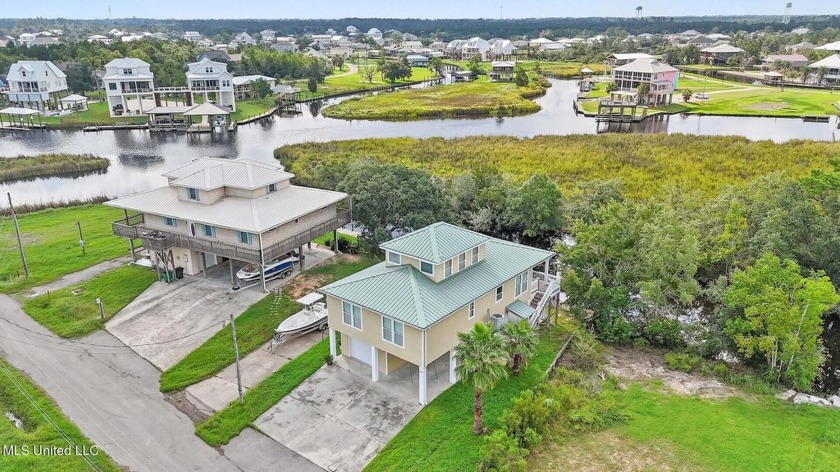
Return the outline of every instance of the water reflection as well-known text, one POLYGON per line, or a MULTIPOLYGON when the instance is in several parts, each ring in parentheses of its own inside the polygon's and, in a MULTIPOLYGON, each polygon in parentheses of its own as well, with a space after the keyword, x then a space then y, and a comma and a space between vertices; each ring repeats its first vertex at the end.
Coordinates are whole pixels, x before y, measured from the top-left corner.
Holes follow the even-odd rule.
MULTIPOLYGON (((404 122, 348 121, 325 118, 320 113, 323 108, 348 98, 310 103, 302 113, 284 115, 239 127, 236 133, 193 134, 181 133, 152 133, 142 130, 88 133, 64 130, 56 131, 6 132, 0 135, 0 157, 56 152, 99 155, 112 159, 108 175, 93 175, 70 181, 51 179, 48 184, 18 183, 0 186, 0 192, 11 191, 18 201, 25 202, 107 194, 115 196, 166 184, 160 172, 203 156, 228 158, 245 157, 268 161, 273 160, 273 149, 287 144, 381 137, 447 138, 488 135, 508 135, 520 137, 543 135, 592 134, 602 131, 593 119, 575 115, 572 106, 578 87, 571 81, 552 81, 554 86, 536 102, 543 108, 539 113, 530 116, 501 118, 432 120, 404 122)), ((652 118, 641 124, 614 126, 609 132, 680 133, 704 135, 738 135, 757 140, 767 139, 779 142, 794 139, 835 140, 836 124, 805 123, 795 119, 713 117, 672 115, 652 118)))

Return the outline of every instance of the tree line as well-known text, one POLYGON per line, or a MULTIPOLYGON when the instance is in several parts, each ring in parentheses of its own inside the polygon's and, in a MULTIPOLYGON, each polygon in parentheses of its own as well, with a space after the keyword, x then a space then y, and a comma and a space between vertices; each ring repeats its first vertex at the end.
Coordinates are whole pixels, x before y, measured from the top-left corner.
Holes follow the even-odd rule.
POLYGON ((590 323, 601 338, 614 343, 643 343, 692 351, 707 358, 736 353, 771 379, 810 391, 824 361, 821 337, 823 317, 840 302, 834 282, 840 281, 840 160, 833 161, 834 171, 817 170, 799 179, 775 172, 744 185, 730 185, 713 197, 683 186, 643 200, 626 197, 621 180, 581 182, 574 191, 564 192, 545 174, 536 174, 521 183, 491 167, 448 178, 438 178, 421 169, 362 160, 345 166, 331 178, 332 186, 353 196, 353 219, 363 227, 361 248, 373 252, 380 242, 438 221, 449 221, 492 236, 557 249, 569 307, 574 315, 590 323))

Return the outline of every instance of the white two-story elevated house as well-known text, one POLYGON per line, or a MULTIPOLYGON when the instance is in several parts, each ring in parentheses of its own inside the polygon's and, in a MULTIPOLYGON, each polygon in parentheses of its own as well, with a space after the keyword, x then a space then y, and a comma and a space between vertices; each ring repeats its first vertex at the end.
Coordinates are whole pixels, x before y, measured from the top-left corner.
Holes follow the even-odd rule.
POLYGON ((133 241, 139 239, 151 253, 153 261, 161 261, 169 267, 183 267, 186 275, 194 275, 209 267, 226 262, 230 264, 232 285, 235 263, 266 264, 304 246, 316 238, 349 223, 349 197, 344 193, 291 185, 292 174, 285 172, 279 165, 244 159, 201 158, 163 174, 169 181, 167 186, 111 200, 106 205, 125 210, 125 219, 112 223, 114 234, 133 241))
POLYGON ((63 91, 66 95, 67 87, 66 76, 56 65, 49 61, 19 61, 11 65, 6 79, 8 90, 4 92, 12 106, 42 111, 60 108, 60 101, 63 91))
POLYGON ((190 97, 190 103, 213 103, 218 106, 227 108, 232 112, 236 112, 233 78, 232 74, 227 71, 227 64, 213 61, 205 57, 197 62, 188 64, 187 79, 187 86, 190 97))
POLYGON ((111 61, 105 65, 105 74, 102 79, 106 93, 109 111, 111 117, 127 115, 143 115, 147 111, 155 107, 154 88, 154 75, 150 68, 150 64, 140 59, 134 58, 119 58, 111 61))
POLYGON ((438 375, 448 370, 449 383, 456 382, 454 349, 458 343, 458 333, 469 331, 475 323, 493 321, 500 322, 527 319, 534 325, 544 314, 547 302, 560 293, 558 279, 548 275, 549 261, 556 253, 497 239, 445 223, 436 223, 379 245, 385 252, 385 261, 319 289, 327 298, 331 355, 336 355, 337 335, 341 337, 342 356, 369 366, 373 382, 402 369, 412 369, 418 376, 417 384, 420 405, 428 402, 427 370, 433 364, 438 375))

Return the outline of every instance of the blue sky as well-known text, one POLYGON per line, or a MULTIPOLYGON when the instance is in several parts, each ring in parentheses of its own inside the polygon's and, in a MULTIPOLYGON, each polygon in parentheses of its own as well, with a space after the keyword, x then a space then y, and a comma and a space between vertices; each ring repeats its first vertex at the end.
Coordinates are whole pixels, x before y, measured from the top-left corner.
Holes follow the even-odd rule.
MULTIPOLYGON (((529 0, 314 0, 307 1, 291 0, 199 0, 52 0, 26 1, 4 0, 0 13, 0 17, 11 18, 36 17, 58 17, 87 19, 108 17, 108 6, 111 5, 113 17, 190 18, 328 18, 361 17, 434 18, 498 18, 501 5, 504 18, 541 17, 632 16, 636 5, 641 5, 646 16, 721 15, 782 15, 785 1, 771 0, 529 0)), ((840 14, 840 4, 835 0, 794 1, 794 14, 840 14)))

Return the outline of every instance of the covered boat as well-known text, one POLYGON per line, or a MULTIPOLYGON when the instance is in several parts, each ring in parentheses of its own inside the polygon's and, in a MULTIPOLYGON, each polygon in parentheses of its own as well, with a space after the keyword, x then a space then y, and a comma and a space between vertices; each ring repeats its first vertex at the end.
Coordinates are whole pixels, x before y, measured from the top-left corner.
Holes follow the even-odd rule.
MULTIPOLYGON (((279 277, 284 278, 292 273, 295 265, 300 259, 294 255, 281 259, 276 259, 265 264, 265 277, 267 280, 279 277)), ((249 264, 238 271, 236 275, 238 279, 244 282, 257 281, 260 277, 260 273, 259 264, 249 264)))
POLYGON ((316 330, 324 331, 327 327, 327 320, 328 314, 326 304, 321 301, 325 296, 319 293, 310 293, 296 300, 304 306, 303 310, 289 317, 282 322, 275 331, 275 341, 279 342, 287 337, 310 332, 316 330))

